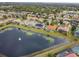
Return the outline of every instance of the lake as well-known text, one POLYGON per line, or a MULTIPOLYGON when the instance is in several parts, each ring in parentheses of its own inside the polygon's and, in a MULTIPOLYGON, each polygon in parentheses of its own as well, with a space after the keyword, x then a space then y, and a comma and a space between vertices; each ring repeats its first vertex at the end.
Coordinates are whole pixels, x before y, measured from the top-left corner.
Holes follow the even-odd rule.
POLYGON ((46 48, 57 45, 61 43, 65 43, 69 42, 64 39, 53 37, 48 37, 41 34, 29 31, 20 30, 16 28, 15 28, 1 32, 0 33, 0 53, 1 53, 9 57, 16 57, 30 54, 34 52, 39 51, 46 48))

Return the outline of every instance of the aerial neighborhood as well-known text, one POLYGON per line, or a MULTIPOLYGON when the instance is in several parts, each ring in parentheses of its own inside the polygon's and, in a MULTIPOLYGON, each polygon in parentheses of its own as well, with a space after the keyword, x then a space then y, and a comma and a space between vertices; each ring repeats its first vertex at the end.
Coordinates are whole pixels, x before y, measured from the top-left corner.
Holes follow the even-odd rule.
POLYGON ((19 5, 15 3, 10 4, 12 5, 5 4, 4 6, 2 5, 0 5, 0 52, 1 50, 0 55, 0 56, 2 55, 1 52, 2 53, 8 56, 14 56, 12 57, 19 56, 37 56, 35 57, 39 56, 60 57, 78 57, 79 55, 79 8, 75 7, 68 7, 64 6, 60 7, 56 6, 52 6, 48 4, 47 3, 44 7, 42 2, 40 5, 40 3, 35 5, 29 4, 24 5, 24 4, 19 5), (3 31, 5 29, 9 29, 12 28, 11 30, 3 31), (2 31, 4 32, 1 32, 2 31), (33 53, 35 54, 32 54, 33 53))
POLYGON ((56 31, 67 34, 68 32, 72 31, 73 33, 73 30, 75 32, 75 36, 79 36, 78 32, 79 34, 79 11, 63 11, 59 13, 55 14, 51 13, 53 14, 50 13, 50 14, 43 13, 41 16, 39 13, 35 13, 26 11, 16 12, 8 12, 10 11, 6 12, 2 10, 0 10, 0 24, 1 26, 5 24, 12 23, 13 23, 26 26, 37 28, 46 30, 47 31, 56 31), (74 27, 74 30, 73 29, 74 27))

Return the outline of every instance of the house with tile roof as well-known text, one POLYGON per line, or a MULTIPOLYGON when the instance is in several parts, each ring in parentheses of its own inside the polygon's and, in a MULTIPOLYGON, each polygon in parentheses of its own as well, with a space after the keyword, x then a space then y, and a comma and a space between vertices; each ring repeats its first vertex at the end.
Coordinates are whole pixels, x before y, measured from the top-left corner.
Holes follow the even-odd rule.
POLYGON ((71 25, 69 24, 70 25, 66 24, 64 25, 60 25, 57 30, 57 31, 62 32, 67 32, 71 29, 71 25))
POLYGON ((55 30, 59 27, 56 25, 48 25, 47 28, 47 30, 55 30))
POLYGON ((66 57, 79 57, 74 53, 70 53, 65 56, 66 57))

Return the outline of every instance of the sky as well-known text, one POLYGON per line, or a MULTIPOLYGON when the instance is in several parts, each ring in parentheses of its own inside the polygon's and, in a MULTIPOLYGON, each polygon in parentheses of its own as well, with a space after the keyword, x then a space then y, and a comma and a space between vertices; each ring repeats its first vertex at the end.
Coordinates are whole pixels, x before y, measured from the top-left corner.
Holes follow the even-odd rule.
POLYGON ((79 0, 0 0, 0 2, 50 2, 48 3, 52 2, 55 3, 53 2, 58 3, 79 3, 79 0))

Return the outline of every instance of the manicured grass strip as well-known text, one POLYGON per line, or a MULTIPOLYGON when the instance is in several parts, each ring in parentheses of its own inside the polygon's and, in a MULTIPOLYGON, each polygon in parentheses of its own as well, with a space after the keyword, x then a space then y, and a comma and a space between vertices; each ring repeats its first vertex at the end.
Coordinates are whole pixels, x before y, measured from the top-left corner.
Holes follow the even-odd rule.
POLYGON ((28 30, 39 33, 46 35, 55 36, 55 37, 64 38, 72 41, 73 40, 76 38, 74 36, 70 34, 70 36, 66 36, 58 32, 54 31, 48 32, 42 29, 38 29, 34 28, 21 25, 18 25, 10 24, 2 27, 0 27, 0 30, 10 27, 14 27, 19 28, 24 30, 28 30))

